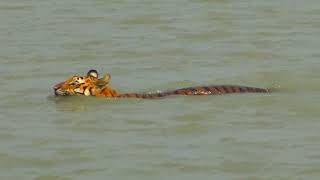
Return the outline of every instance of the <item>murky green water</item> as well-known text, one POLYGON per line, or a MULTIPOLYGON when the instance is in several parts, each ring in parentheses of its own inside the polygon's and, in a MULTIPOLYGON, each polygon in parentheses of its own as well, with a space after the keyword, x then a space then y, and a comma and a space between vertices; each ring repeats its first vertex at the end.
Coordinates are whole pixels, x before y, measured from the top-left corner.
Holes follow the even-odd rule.
POLYGON ((319 76, 320 62, 320 4, 318 0, 301 1, 295 0, 244 1, 228 0, 168 0, 164 1, 138 0, 107 1, 99 0, 84 1, 70 0, 60 1, 38 0, 1 0, 0 5, 0 148, 0 179, 34 179, 38 180, 101 179, 227 179, 318 179, 320 175, 320 111, 320 83, 319 76), (278 91, 271 94, 255 94, 197 97, 171 97, 161 100, 144 100, 91 98, 81 97, 53 98, 52 86, 73 74, 83 74, 93 67, 102 72, 109 72, 112 76, 112 85, 122 92, 162 90, 196 85, 215 84, 236 84, 263 87, 276 87, 278 91))

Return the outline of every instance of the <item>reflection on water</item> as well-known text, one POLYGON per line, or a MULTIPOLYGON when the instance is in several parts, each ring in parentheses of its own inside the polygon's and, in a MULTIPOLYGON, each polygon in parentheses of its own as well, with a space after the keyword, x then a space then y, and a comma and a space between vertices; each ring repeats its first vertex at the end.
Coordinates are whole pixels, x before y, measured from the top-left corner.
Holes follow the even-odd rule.
POLYGON ((76 112, 86 112, 91 111, 95 108, 92 101, 90 101, 91 97, 75 96, 57 96, 51 95, 47 97, 48 100, 54 102, 57 111, 76 112))
POLYGON ((319 146, 320 142, 319 130, 320 86, 318 73, 320 52, 319 19, 319 1, 311 0, 307 2, 295 0, 243 1, 209 0, 121 1, 60 1, 36 0, 32 1, 4 1, 0 3, 0 86, 0 168, 1 179, 106 179, 215 179, 318 179, 320 170, 319 146), (89 69, 96 69, 100 72, 109 72, 112 76, 111 85, 121 92, 150 92, 198 85, 221 84, 235 84, 277 89, 272 94, 237 94, 218 96, 174 96, 158 100, 126 99, 83 97, 53 97, 52 86, 73 74, 82 74, 89 69))

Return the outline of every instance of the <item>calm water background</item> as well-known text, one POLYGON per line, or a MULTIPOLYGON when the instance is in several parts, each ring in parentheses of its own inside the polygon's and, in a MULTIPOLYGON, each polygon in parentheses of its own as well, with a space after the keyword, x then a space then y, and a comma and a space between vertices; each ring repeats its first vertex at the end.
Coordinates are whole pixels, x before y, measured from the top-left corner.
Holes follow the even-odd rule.
POLYGON ((318 179, 320 175, 320 82, 319 78, 320 62, 320 0, 279 0, 260 1, 246 0, 166 0, 162 1, 142 0, 119 0, 115 1, 91 0, 70 0, 60 1, 38 0, 1 0, 0 5, 0 171, 1 179, 67 180, 72 179, 191 179, 318 179), (52 86, 73 74, 85 74, 90 68, 96 68, 100 73, 109 72, 112 76, 112 85, 122 92, 145 92, 208 84, 234 84, 278 88, 277 92, 265 95, 255 94, 197 97, 171 97, 161 100, 142 100, 91 98, 81 97, 53 98, 52 86))

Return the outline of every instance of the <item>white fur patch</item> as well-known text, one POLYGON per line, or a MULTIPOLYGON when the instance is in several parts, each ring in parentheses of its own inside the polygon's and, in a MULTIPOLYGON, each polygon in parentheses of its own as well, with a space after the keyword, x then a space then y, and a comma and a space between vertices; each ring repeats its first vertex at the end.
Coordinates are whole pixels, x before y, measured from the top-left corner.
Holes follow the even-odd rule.
POLYGON ((85 88, 84 95, 88 96, 92 95, 91 94, 88 88, 86 90, 85 88))
POLYGON ((78 88, 74 89, 75 92, 78 93, 83 93, 80 88, 78 88))
POLYGON ((77 78, 78 83, 80 84, 86 82, 84 80, 79 78, 78 80, 77 78))

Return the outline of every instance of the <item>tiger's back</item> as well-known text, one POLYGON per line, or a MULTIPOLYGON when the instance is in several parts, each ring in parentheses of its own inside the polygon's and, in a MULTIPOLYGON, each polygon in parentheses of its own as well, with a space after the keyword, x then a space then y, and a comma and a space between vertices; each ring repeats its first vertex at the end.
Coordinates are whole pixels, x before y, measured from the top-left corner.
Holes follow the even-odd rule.
POLYGON ((201 86, 182 88, 174 90, 155 93, 129 93, 119 94, 118 97, 135 98, 154 99, 161 98, 166 96, 175 95, 218 95, 234 93, 267 93, 270 91, 267 89, 259 88, 243 86, 233 85, 213 85, 211 86, 201 86))

